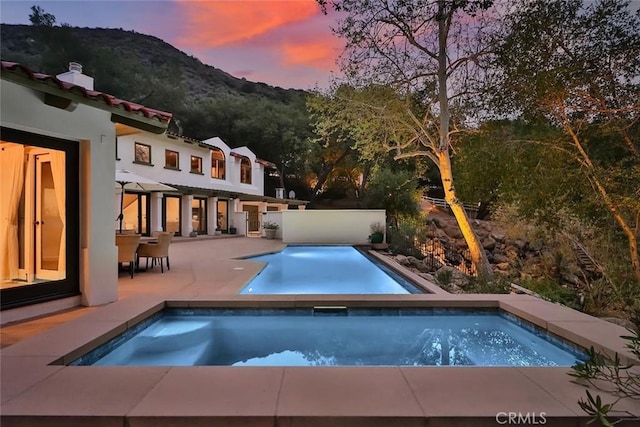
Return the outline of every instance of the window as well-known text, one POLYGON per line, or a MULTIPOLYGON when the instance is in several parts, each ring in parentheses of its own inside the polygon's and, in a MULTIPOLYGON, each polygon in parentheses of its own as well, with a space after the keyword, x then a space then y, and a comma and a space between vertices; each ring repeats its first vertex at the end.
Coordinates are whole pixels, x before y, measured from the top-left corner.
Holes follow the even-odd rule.
POLYGON ((225 179, 225 160, 224 153, 220 149, 216 149, 211 151, 211 177, 218 179, 225 179))
POLYGON ((252 173, 251 164, 249 159, 245 157, 244 156, 241 160, 241 183, 247 184, 251 184, 252 182, 252 173))
POLYGON ((179 170, 179 153, 175 151, 169 150, 165 150, 165 168, 170 169, 179 170))
POLYGON ((137 163, 151 165, 151 146, 146 144, 138 143, 140 142, 135 142, 135 146, 134 163, 137 163))
POLYGON ((200 157, 195 156, 191 156, 191 173, 202 174, 202 158, 200 157))

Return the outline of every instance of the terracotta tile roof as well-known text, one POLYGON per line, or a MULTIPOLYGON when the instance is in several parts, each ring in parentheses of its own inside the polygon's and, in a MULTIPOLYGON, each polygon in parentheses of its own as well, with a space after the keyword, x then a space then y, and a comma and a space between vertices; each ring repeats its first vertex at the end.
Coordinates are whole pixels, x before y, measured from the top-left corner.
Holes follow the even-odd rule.
MULTIPOLYGON (((254 162, 263 165, 261 166, 267 167, 271 167, 275 168, 277 166, 273 163, 262 159, 256 158, 254 162)), ((243 158, 247 158, 244 155, 231 151, 230 154, 232 156, 240 159, 243 158)))
POLYGON ((35 72, 26 66, 18 63, 2 61, 1 66, 2 72, 11 72, 15 74, 19 74, 33 81, 48 85, 52 85, 56 86, 61 90, 80 95, 89 100, 101 102, 114 109, 121 110, 140 115, 148 119, 155 119, 163 123, 169 123, 173 115, 170 113, 148 108, 142 105, 120 99, 108 94, 84 88, 80 86, 60 80, 54 76, 35 72))

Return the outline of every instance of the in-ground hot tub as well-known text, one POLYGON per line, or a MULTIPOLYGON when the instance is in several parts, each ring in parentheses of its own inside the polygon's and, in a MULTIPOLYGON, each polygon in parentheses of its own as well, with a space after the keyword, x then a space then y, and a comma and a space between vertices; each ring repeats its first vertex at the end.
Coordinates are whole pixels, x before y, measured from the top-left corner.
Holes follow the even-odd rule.
POLYGON ((580 348, 557 338, 518 318, 497 309, 382 308, 349 308, 337 306, 317 306, 313 308, 262 309, 165 309, 105 344, 74 361, 71 365, 145 366, 448 366, 572 366, 585 355, 580 348))

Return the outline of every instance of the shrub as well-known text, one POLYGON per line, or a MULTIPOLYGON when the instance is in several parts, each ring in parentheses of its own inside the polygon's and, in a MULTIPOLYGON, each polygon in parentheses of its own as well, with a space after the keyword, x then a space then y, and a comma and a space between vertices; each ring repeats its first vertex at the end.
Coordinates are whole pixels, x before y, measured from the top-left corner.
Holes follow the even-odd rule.
POLYGON ((279 226, 277 223, 268 221, 264 221, 262 224, 263 229, 272 229, 276 230, 280 227, 279 226))
MULTIPOLYGON (((573 381, 584 385, 589 385, 598 390, 607 392, 616 396, 615 401, 608 403, 604 403, 599 395, 594 395, 587 389, 586 394, 586 400, 580 399, 578 403, 582 410, 593 417, 593 421, 598 421, 601 425, 611 426, 621 420, 640 420, 640 412, 616 411, 614 409, 618 402, 624 398, 636 400, 640 399, 640 373, 633 364, 623 364, 617 353, 613 359, 596 351, 592 346, 588 352, 589 360, 575 364, 569 374, 576 379, 573 381), (613 417, 619 419, 614 422, 613 417), (622 415, 615 416, 616 412, 622 415)), ((632 317, 635 325, 634 329, 629 329, 630 335, 622 336, 627 342, 626 346, 636 359, 640 359, 640 306, 636 305, 634 309, 635 313, 632 317)))
POLYGON ((511 292, 511 287, 507 278, 496 275, 493 279, 489 279, 483 276, 474 277, 470 277, 467 287, 465 289, 466 293, 500 294, 507 294, 511 292))

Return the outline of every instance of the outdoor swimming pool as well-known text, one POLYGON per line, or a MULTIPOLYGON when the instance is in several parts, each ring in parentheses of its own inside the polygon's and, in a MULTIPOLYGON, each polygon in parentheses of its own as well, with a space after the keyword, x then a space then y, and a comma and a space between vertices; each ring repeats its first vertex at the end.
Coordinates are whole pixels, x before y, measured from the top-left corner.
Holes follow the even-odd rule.
POLYGON ((281 252, 248 258, 248 260, 267 262, 266 267, 238 293, 242 294, 397 294, 424 293, 420 289, 387 268, 376 264, 352 246, 288 246, 281 252))
POLYGON ((336 307, 315 307, 290 309, 166 309, 72 363, 78 365, 123 366, 342 366, 572 366, 582 355, 578 348, 557 339, 528 323, 498 310, 474 310, 419 308, 381 308, 371 309, 336 307))

